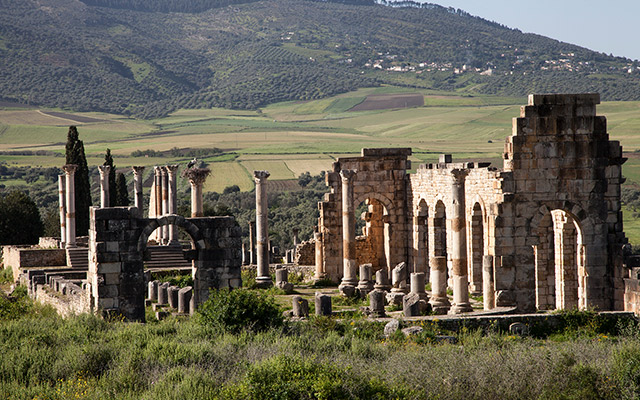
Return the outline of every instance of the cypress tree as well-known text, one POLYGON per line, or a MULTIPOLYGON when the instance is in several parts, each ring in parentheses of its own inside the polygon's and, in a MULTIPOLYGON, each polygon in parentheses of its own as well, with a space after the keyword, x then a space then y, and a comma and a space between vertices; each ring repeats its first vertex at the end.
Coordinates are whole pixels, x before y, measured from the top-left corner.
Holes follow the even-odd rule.
POLYGON ((91 194, 91 188, 89 178, 89 173, 85 153, 83 141, 79 139, 77 128, 71 125, 69 128, 66 146, 66 164, 75 164, 78 166, 75 174, 75 195, 76 217, 76 236, 87 236, 89 227, 89 209, 92 205, 91 194))
POLYGON ((116 177, 116 168, 113 163, 113 158, 109 148, 106 148, 105 161, 103 165, 110 165, 109 180, 109 191, 110 195, 109 202, 109 207, 112 207, 120 205, 117 201, 117 197, 116 192, 117 194, 116 177))
POLYGON ((130 201, 129 198, 127 184, 126 179, 123 173, 117 173, 116 186, 115 194, 116 206, 128 206, 130 201))

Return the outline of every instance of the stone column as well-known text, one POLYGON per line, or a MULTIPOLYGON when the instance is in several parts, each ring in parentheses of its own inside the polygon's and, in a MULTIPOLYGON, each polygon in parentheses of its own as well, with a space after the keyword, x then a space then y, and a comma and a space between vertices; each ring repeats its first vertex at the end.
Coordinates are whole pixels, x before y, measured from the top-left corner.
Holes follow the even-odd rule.
POLYGON ((250 221, 249 224, 249 249, 250 257, 249 264, 254 265, 256 265, 257 261, 255 243, 255 221, 250 221))
MULTIPOLYGON (((162 167, 158 166, 154 166, 154 191, 152 195, 154 199, 154 203, 155 207, 154 212, 154 218, 160 218, 162 214, 162 167)), ((163 228, 161 227, 156 230, 154 234, 156 240, 158 244, 161 244, 163 240, 163 228)), ((151 218, 151 212, 150 215, 151 218)))
POLYGON ((144 207, 143 200, 143 174, 145 167, 143 166, 133 166, 132 168, 134 175, 134 204, 136 208, 137 206, 138 212, 138 216, 141 217, 143 216, 144 207))
MULTIPOLYGON (((167 173, 168 179, 168 214, 172 214, 172 215, 177 213, 177 173, 178 165, 167 165, 165 168, 167 173)), ((178 229, 176 225, 173 224, 169 226, 169 237, 168 237, 170 245, 179 245, 178 236, 178 229)))
POLYGON ((446 273, 447 269, 447 261, 445 256, 434 256, 429 259, 430 267, 430 276, 432 288, 431 296, 429 302, 432 306, 433 311, 437 314, 446 314, 450 308, 450 303, 448 299, 446 291, 447 285, 446 273))
POLYGON ((326 273, 324 269, 324 258, 322 238, 322 233, 320 232, 318 227, 314 227, 315 251, 315 267, 316 267, 314 279, 316 281, 320 281, 326 278, 326 273))
POLYGON ((489 255, 485 255, 483 258, 483 301, 484 309, 487 310, 493 309, 495 306, 494 276, 493 256, 489 255))
POLYGON ((191 168, 186 171, 185 175, 189 179, 191 186, 191 217, 203 217, 203 198, 202 200, 203 185, 210 173, 209 168, 191 168))
POLYGON ((256 217, 257 271, 256 284, 260 287, 269 287, 273 285, 269 272, 269 250, 268 227, 268 208, 267 199, 266 180, 270 175, 268 171, 254 171, 254 177, 256 185, 256 217))
MULTIPOLYGON (((162 195, 161 210, 162 208, 161 216, 165 216, 169 214, 169 203, 168 176, 167 167, 163 166, 161 169, 161 197, 162 195)), ((170 227, 167 224, 162 227, 162 233, 163 237, 162 244, 168 244, 170 227)))
POLYGON ((109 174, 112 166, 106 165, 101 165, 103 166, 98 166, 99 170, 100 178, 101 208, 111 207, 110 206, 109 180, 109 174))
POLYGON ((297 247, 299 238, 298 239, 299 230, 298 228, 294 228, 292 229, 293 237, 293 245, 294 249, 297 247))
POLYGON ((466 230, 465 207, 465 178, 468 173, 468 170, 456 169, 452 169, 452 174, 454 179, 452 185, 452 195, 453 203, 450 222, 452 243, 451 246, 452 270, 453 274, 453 304, 450 313, 455 314, 467 312, 471 312, 472 308, 469 302, 467 253, 466 230))
POLYGON ((414 247, 413 272, 426 272, 426 257, 425 234, 427 229, 425 216, 414 216, 413 224, 414 232, 414 247))
POLYGON ((66 200, 65 195, 66 191, 65 186, 65 174, 58 175, 59 202, 60 229, 60 248, 65 248, 67 232, 66 234, 66 200))
POLYGON ((353 292, 353 288, 357 285, 356 271, 355 236, 355 217, 353 193, 353 179, 357 172, 353 170, 342 170, 340 173, 342 184, 342 213, 343 247, 343 276, 340 284, 339 289, 342 294, 353 292))
POLYGON ((76 248, 76 232, 75 209, 75 181, 74 176, 78 166, 74 164, 65 164, 63 168, 66 175, 66 242, 66 248, 76 248))

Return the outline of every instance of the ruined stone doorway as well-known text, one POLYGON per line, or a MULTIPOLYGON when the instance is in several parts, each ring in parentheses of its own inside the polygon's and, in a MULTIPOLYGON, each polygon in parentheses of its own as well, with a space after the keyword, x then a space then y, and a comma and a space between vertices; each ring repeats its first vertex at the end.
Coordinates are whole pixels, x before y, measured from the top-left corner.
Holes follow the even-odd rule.
POLYGON ((428 280, 429 275, 428 260, 428 227, 427 223, 429 215, 428 207, 424 199, 421 199, 418 205, 414 219, 413 230, 413 236, 414 249, 413 258, 414 262, 413 267, 413 272, 424 272, 428 280))
POLYGON ((582 230, 578 221, 569 213, 563 210, 556 209, 546 214, 541 221, 538 228, 539 242, 534 247, 536 286, 536 306, 538 310, 569 309, 586 309, 586 294, 585 251, 582 230))
POLYGON ((357 241, 356 256, 358 265, 366 263, 371 263, 374 271, 385 268, 389 271, 391 266, 389 257, 390 251, 390 237, 389 214, 388 209, 378 200, 374 198, 368 198, 363 202, 366 206, 366 211, 359 216, 364 222, 364 226, 361 232, 357 232, 357 241))

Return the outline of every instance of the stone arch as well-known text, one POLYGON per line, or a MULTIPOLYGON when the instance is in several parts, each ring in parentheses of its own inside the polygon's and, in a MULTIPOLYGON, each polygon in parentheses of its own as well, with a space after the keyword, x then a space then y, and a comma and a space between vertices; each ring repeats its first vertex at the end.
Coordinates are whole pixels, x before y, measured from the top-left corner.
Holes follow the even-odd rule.
POLYGON ((184 229, 191 238, 194 247, 198 250, 204 250, 204 241, 199 228, 191 222, 187 220, 182 216, 178 215, 169 215, 154 219, 150 219, 146 226, 143 229, 138 240, 137 246, 138 252, 144 252, 146 248, 149 237, 158 227, 171 225, 175 225, 184 229))
POLYGON ((586 309, 587 305, 587 257, 586 234, 593 232, 593 222, 578 205, 566 201, 548 203, 539 207, 538 211, 531 221, 530 228, 530 236, 534 255, 535 271, 535 288, 536 308, 540 310, 577 308, 586 309))
POLYGON ((356 246, 356 256, 358 263, 371 263, 375 270, 386 267, 389 272, 392 266, 390 256, 390 246, 393 241, 391 237, 393 230, 391 226, 389 216, 391 212, 392 202, 385 196, 379 193, 364 193, 354 197, 354 209, 363 202, 367 202, 368 210, 363 216, 366 222, 365 233, 365 240, 358 239, 356 246))

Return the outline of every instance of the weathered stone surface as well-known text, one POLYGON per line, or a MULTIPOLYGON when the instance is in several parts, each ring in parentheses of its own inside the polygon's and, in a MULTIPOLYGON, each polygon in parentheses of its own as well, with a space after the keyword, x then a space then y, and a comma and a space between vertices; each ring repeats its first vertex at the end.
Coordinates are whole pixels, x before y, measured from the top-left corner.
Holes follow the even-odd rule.
POLYGON ((397 319, 393 319, 385 325, 384 330, 384 335, 385 337, 389 337, 393 334, 399 329, 400 329, 400 323, 397 319))
POLYGON ((332 316, 332 305, 331 296, 326 294, 316 293, 315 296, 315 311, 316 315, 323 316, 332 316))
POLYGON ((376 289, 370 292, 369 295, 370 304, 369 309, 371 316, 375 318, 381 318, 386 316, 385 309, 385 299, 384 292, 376 289))
POLYGON ((309 317, 309 308, 308 301, 300 296, 293 296, 292 299, 293 313, 293 317, 304 318, 309 317))

